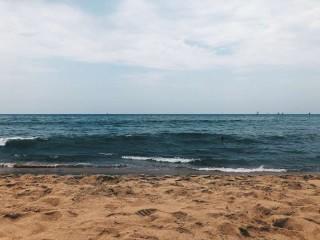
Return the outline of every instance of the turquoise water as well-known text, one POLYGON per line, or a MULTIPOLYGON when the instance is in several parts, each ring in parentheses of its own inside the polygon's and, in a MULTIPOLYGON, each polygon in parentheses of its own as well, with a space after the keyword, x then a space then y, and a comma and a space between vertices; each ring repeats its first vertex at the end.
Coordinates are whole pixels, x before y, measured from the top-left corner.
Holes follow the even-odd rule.
POLYGON ((4 167, 24 166, 75 167, 119 167, 145 169, 158 169, 186 167, 203 171, 209 170, 232 171, 320 171, 320 115, 152 115, 0 115, 0 165, 4 167))

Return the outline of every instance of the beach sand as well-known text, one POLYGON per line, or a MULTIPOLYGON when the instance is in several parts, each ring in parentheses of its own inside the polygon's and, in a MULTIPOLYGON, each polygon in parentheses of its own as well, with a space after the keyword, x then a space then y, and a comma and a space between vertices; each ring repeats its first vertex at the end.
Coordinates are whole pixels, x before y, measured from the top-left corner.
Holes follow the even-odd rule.
POLYGON ((97 239, 140 239, 149 240, 166 239, 170 240, 177 239, 283 239, 320 239, 320 175, 252 175, 170 176, 160 176, 156 177, 146 176, 78 176, 32 175, 0 175, 0 239, 33 239, 54 240, 64 239, 68 240, 97 239))

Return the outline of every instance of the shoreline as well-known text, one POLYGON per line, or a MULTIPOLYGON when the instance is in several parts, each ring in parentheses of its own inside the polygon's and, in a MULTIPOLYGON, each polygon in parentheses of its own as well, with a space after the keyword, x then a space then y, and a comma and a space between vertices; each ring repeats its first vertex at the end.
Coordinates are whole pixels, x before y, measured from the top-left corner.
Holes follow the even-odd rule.
POLYGON ((212 170, 204 171, 206 170, 199 170, 183 167, 166 168, 152 169, 134 168, 120 167, 56 167, 58 168, 52 167, 0 167, 0 175, 13 174, 19 174, 52 175, 52 174, 61 175, 117 175, 121 176, 132 175, 162 176, 167 175, 175 176, 194 175, 199 175, 197 176, 206 175, 272 175, 276 176, 283 175, 320 175, 320 172, 294 171, 286 171, 282 172, 274 171, 239 172, 235 172, 212 170))

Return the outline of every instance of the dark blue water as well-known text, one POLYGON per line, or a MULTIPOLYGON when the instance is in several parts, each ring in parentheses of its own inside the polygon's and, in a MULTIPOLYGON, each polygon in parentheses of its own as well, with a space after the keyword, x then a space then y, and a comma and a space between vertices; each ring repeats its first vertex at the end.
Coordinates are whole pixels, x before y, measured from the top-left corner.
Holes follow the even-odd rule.
POLYGON ((181 167, 204 170, 215 169, 226 171, 242 171, 249 170, 266 171, 270 170, 320 171, 320 115, 171 115, 0 115, 0 165, 9 167, 14 165, 39 166, 71 166, 120 167, 146 169, 155 169, 181 167))

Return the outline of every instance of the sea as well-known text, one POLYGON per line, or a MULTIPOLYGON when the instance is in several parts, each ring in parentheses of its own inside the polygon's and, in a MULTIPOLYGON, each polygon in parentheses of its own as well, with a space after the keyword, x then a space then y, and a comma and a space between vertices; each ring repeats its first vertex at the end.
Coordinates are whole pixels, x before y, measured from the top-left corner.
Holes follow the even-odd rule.
POLYGON ((0 115, 0 168, 43 168, 66 169, 70 168, 115 169, 128 169, 146 173, 159 170, 163 171, 175 169, 188 169, 202 173, 213 171, 226 172, 320 172, 320 115, 255 114, 201 115, 121 115, 105 114, 103 115, 0 115))

